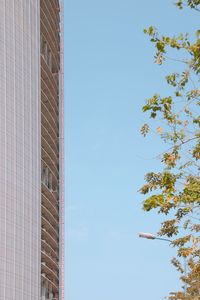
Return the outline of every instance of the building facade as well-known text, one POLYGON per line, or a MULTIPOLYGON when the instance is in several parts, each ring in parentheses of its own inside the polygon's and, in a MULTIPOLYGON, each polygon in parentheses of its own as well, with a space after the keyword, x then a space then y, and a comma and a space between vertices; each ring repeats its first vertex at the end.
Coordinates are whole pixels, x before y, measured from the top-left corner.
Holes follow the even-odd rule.
POLYGON ((63 187, 63 73, 62 60, 63 56, 62 43, 62 10, 61 1, 55 0, 0 0, 0 155, 0 300, 48 300, 52 299, 59 300, 63 299, 63 210, 64 206, 63 187))
POLYGON ((42 192, 41 229, 42 242, 41 247, 41 265, 42 283, 41 287, 42 291, 42 299, 59 299, 59 295, 62 284, 62 269, 61 265, 62 257, 61 253, 62 249, 61 245, 62 239, 61 233, 62 205, 62 167, 62 118, 62 78, 61 53, 62 49, 61 40, 61 8, 58 0, 40 0, 40 43, 41 55, 40 59, 41 65, 41 170, 42 174, 41 191, 42 192))

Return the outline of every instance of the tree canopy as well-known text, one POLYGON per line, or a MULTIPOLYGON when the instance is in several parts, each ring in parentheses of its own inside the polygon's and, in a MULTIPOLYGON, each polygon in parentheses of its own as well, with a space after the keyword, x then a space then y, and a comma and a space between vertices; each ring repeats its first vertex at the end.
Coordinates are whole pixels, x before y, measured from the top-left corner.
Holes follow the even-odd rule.
MULTIPOLYGON (((144 211, 149 211, 155 209, 159 213, 165 216, 165 220, 162 224, 158 234, 172 239, 171 245, 177 248, 177 257, 172 260, 173 264, 181 274, 181 279, 186 287, 186 291, 182 291, 172 292, 168 299, 200 299, 200 213, 200 113, 200 89, 199 85, 200 77, 200 30, 197 31, 195 40, 191 41, 189 33, 182 33, 177 36, 172 36, 160 35, 155 27, 151 26, 143 31, 148 35, 155 48, 155 63, 159 65, 165 64, 172 59, 183 67, 177 66, 178 72, 175 69, 173 73, 167 75, 165 79, 169 87, 169 92, 166 96, 156 93, 148 99, 143 107, 143 112, 148 114, 149 119, 155 121, 156 130, 160 137, 166 145, 166 151, 160 154, 159 158, 162 166, 162 171, 158 172, 151 172, 145 175, 145 184, 141 187, 140 192, 146 196, 143 206, 144 211), (180 258, 184 257, 187 264, 187 273, 184 272, 184 267, 181 263, 180 258), (175 58, 168 55, 175 51, 175 58)), ((200 0, 178 0, 175 5, 180 9, 187 7, 200 11, 200 0)), ((141 129, 142 136, 145 136, 150 133, 154 122, 151 121, 144 124, 141 129)))

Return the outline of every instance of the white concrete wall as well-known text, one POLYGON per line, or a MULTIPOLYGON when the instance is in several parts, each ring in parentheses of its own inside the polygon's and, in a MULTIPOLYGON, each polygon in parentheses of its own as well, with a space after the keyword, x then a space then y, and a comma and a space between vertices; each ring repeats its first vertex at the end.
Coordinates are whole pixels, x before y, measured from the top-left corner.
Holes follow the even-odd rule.
POLYGON ((40 243, 41 205, 40 182, 40 163, 41 159, 40 148, 40 79, 39 46, 39 0, 0 0, 0 300, 40 300, 40 254, 41 248, 40 243))

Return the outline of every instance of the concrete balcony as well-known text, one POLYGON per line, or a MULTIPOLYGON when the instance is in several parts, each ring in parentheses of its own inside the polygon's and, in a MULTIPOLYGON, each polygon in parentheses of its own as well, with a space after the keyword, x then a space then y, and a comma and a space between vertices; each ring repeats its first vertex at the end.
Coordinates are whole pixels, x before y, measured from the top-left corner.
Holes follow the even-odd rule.
POLYGON ((59 185, 59 172, 58 167, 55 161, 53 161, 46 150, 42 147, 42 153, 41 151, 42 159, 42 160, 44 164, 48 169, 50 172, 52 176, 52 187, 50 187, 47 183, 48 188, 53 189, 54 189, 53 187, 55 187, 59 185))
POLYGON ((51 253, 51 255, 53 258, 58 260, 59 258, 59 254, 57 250, 53 249, 47 241, 42 239, 42 251, 46 251, 47 253, 51 253))
POLYGON ((58 201, 58 193, 57 191, 53 191, 48 188, 43 182, 42 184, 42 194, 44 194, 49 201, 51 201, 52 204, 58 209, 59 204, 58 201))
POLYGON ((48 119, 44 112, 45 111, 42 111, 41 120, 42 124, 48 131, 52 136, 54 140, 57 140, 58 138, 58 132, 56 132, 56 130, 53 125, 48 119))
POLYGON ((47 266, 54 271, 54 273, 58 274, 57 275, 58 278, 59 268, 59 264, 57 260, 58 259, 53 258, 49 253, 44 250, 42 250, 41 254, 41 258, 42 262, 46 262, 47 266))
POLYGON ((47 142, 51 147, 56 155, 60 154, 59 153, 59 143, 58 139, 55 140, 50 133, 43 124, 41 127, 41 134, 42 136, 47 142))
POLYGON ((59 221, 58 218, 59 216, 58 205, 54 205, 42 192, 42 205, 44 205, 50 212, 57 221, 57 222, 59 221))
POLYGON ((59 23, 57 23, 57 15, 55 11, 52 7, 52 5, 47 5, 47 2, 41 0, 41 8, 40 12, 41 16, 41 21, 43 22, 50 32, 51 33, 52 41, 57 49, 58 52, 59 50, 59 46, 60 42, 59 35, 59 23))
MULTIPOLYGON (((45 76, 49 77, 48 78, 48 84, 51 85, 51 89, 52 87, 57 95, 58 95, 58 82, 56 80, 54 75, 47 64, 43 55, 41 55, 41 64, 42 72, 42 76, 45 80, 45 76)), ((59 71, 56 73, 55 73, 56 75, 59 71)))
MULTIPOLYGON (((58 293, 59 289, 58 283, 53 280, 56 280, 51 278, 51 273, 49 268, 47 267, 42 266, 41 268, 42 270, 42 274, 41 276, 43 280, 47 280, 49 284, 50 283, 52 286, 52 288, 53 292, 58 293)), ((55 277, 56 279, 56 276, 55 277)))
POLYGON ((47 244, 48 243, 51 247, 53 249, 55 249, 55 251, 58 251, 59 247, 59 244, 58 239, 56 239, 50 234, 48 232, 45 228, 42 228, 42 240, 45 240, 47 244))
POLYGON ((51 102, 53 107, 54 107, 56 111, 60 110, 58 108, 58 94, 51 90, 50 86, 47 83, 45 78, 41 77, 41 90, 51 102))
POLYGON ((49 111, 49 112, 51 115, 53 119, 58 120, 59 116, 58 109, 58 107, 54 108, 56 107, 52 105, 52 101, 49 100, 46 95, 43 91, 42 89, 41 94, 41 102, 45 104, 49 111))
POLYGON ((45 230, 46 228, 46 230, 57 243, 59 243, 59 234, 58 232, 46 218, 46 216, 42 214, 42 226, 45 230))
MULTIPOLYGON (((54 164, 58 171, 58 153, 57 155, 52 147, 44 137, 42 135, 41 143, 43 150, 44 148, 46 153, 47 152, 48 153, 48 157, 50 157, 50 158, 53 162, 53 166, 54 164)), ((44 159, 45 154, 44 152, 43 155, 44 153, 43 158, 44 159)))
POLYGON ((59 223, 58 219, 54 217, 54 216, 50 211, 43 203, 42 205, 42 216, 43 216, 47 219, 48 219, 51 224, 54 228, 58 227, 59 223))

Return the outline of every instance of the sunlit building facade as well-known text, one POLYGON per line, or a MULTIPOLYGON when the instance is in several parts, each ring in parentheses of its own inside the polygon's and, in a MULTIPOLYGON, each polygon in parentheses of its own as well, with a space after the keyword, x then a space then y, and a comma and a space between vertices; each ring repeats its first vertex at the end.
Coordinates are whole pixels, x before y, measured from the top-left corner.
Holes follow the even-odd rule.
POLYGON ((63 299, 63 216, 64 212, 63 177, 63 83, 62 8, 62 2, 57 0, 0 0, 0 300, 59 300, 63 299))

